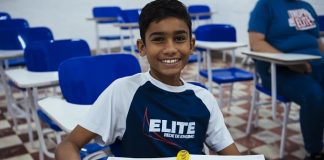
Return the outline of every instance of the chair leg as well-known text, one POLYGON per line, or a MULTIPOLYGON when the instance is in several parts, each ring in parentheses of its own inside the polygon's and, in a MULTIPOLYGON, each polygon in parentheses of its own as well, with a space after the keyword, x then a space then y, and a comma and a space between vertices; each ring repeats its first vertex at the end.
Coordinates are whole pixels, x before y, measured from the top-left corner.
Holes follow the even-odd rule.
POLYGON ((233 97, 232 98, 233 94, 234 83, 231 83, 230 86, 230 91, 228 105, 228 109, 230 112, 231 104, 233 97))
POLYGON ((223 89, 222 85, 219 85, 219 105, 222 109, 224 107, 223 100, 223 89))
POLYGON ((284 109, 284 115, 282 125, 282 131, 281 135, 280 148, 280 153, 279 151, 280 158, 281 160, 284 156, 285 145, 286 139, 287 125, 289 116, 290 108, 291 103, 287 103, 289 104, 285 104, 284 109))
MULTIPOLYGON (((257 92, 255 87, 253 87, 252 92, 251 106, 250 107, 248 121, 246 131, 246 135, 249 135, 251 131, 251 128, 253 119, 253 115, 255 111, 256 103, 256 97, 257 92)), ((254 83, 253 86, 255 86, 254 83)), ((255 115, 258 116, 258 114, 255 115)))

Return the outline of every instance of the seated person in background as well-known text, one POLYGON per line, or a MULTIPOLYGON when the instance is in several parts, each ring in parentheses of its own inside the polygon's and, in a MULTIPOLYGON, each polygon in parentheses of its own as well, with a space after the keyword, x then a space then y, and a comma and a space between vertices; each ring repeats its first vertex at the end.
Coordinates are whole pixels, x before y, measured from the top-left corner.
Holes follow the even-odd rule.
POLYGON ((225 155, 238 155, 239 153, 228 130, 227 131, 222 114, 213 95, 205 89, 191 84, 184 81, 180 78, 180 73, 187 63, 188 59, 194 48, 195 41, 192 37, 191 24, 191 20, 184 5, 180 2, 176 0, 156 0, 147 4, 142 10, 139 21, 139 25, 141 38, 137 43, 141 56, 146 56, 150 65, 150 71, 119 79, 113 82, 98 98, 84 119, 58 147, 56 151, 56 159, 78 159, 80 149, 91 140, 95 138, 97 142, 106 145, 112 144, 117 140, 121 140, 121 154, 125 157, 142 157, 147 158, 176 156, 178 151, 185 149, 194 154, 202 154, 204 142, 212 151, 225 155))
MULTIPOLYGON (((251 50, 259 52, 270 52, 274 54, 279 53, 297 53, 322 56, 321 60, 316 61, 299 65, 283 66, 277 66, 277 88, 278 94, 282 95, 300 105, 300 124, 306 150, 309 153, 305 159, 324 159, 323 152, 322 154, 323 144, 324 94, 324 60, 323 56, 324 50, 324 45, 319 36, 319 27, 316 13, 310 4, 301 0, 259 0, 251 14, 248 28, 251 50)), ((260 76, 264 86, 270 88, 271 86, 269 63, 256 61, 256 69, 260 76)))

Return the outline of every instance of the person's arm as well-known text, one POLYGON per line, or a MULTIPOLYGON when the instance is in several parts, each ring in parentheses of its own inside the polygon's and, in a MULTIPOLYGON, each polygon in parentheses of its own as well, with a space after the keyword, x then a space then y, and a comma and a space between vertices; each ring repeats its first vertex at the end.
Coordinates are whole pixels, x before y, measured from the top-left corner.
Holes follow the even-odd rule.
MULTIPOLYGON (((275 53, 283 53, 275 48, 265 40, 265 35, 261 33, 257 32, 249 32, 249 36, 250 46, 252 51, 260 52, 275 53)), ((300 73, 308 73, 312 72, 312 68, 310 64, 308 63, 304 63, 302 64, 292 65, 286 66, 291 70, 300 73)), ((324 47, 323 44, 322 47, 324 47)))
POLYGON ((221 150, 218 152, 217 153, 221 155, 240 155, 240 153, 237 148, 235 144, 236 143, 232 143, 232 144, 228 146, 222 150, 221 150))
POLYGON ((72 132, 60 143, 56 149, 55 154, 55 159, 58 160, 79 160, 80 158, 80 149, 91 140, 97 136, 98 135, 94 133, 89 131, 86 129, 78 125, 76 128, 74 128, 72 132))
POLYGON ((249 35, 250 47, 252 51, 261 52, 278 53, 282 52, 280 51, 275 48, 265 40, 265 35, 261 33, 257 32, 249 32, 249 35))
POLYGON ((318 40, 319 48, 322 53, 323 55, 324 53, 324 43, 322 39, 320 37, 318 40))

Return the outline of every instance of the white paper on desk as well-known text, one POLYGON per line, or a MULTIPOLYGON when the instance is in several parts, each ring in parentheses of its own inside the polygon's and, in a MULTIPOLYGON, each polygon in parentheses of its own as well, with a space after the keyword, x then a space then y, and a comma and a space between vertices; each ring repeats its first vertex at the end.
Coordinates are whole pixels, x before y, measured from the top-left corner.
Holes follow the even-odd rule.
MULTIPOLYGON (((190 160, 265 160, 264 156, 262 155, 251 155, 233 156, 227 156, 209 155, 190 155, 190 160)), ((130 158, 114 157, 110 157, 107 159, 112 160, 176 160, 176 157, 160 158, 130 158)))

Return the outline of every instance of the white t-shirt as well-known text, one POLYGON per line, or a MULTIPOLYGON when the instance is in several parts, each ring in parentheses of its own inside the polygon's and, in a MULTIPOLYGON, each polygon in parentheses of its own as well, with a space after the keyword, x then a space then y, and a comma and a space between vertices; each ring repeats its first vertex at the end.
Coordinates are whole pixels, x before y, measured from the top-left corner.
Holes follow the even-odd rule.
POLYGON ((103 91, 91 108, 80 125, 94 133, 98 134, 97 142, 107 145, 114 143, 117 139, 121 141, 121 152, 123 157, 146 157, 146 158, 175 156, 178 151, 183 149, 187 150, 192 154, 202 154, 203 143, 206 143, 213 151, 220 151, 234 142, 225 125, 223 116, 213 95, 206 89, 186 82, 181 86, 173 86, 167 85, 155 79, 147 72, 127 77, 121 78, 115 81, 103 91))

